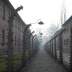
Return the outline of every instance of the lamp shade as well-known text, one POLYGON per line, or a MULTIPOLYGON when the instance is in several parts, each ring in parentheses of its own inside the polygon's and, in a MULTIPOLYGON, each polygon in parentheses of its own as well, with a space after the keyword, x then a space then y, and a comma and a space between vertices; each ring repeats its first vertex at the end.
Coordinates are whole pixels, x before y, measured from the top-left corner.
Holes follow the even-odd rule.
POLYGON ((38 22, 38 24, 43 25, 44 24, 43 21, 39 21, 41 22, 38 22))

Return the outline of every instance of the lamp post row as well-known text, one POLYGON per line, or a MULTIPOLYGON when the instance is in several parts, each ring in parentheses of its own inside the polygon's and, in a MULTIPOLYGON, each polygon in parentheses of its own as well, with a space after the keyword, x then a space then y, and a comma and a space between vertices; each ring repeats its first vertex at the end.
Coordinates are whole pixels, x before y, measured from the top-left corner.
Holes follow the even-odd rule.
MULTIPOLYGON (((7 72, 13 72, 13 66, 12 62, 13 52, 13 30, 12 32, 13 26, 13 22, 14 18, 16 15, 16 13, 22 9, 23 9, 23 6, 18 7, 14 12, 13 12, 9 18, 8 22, 9 26, 8 24, 9 28, 8 35, 8 65, 7 72)), ((32 25, 30 23, 28 26, 27 24, 24 30, 23 37, 23 51, 22 62, 24 65, 25 61, 24 63, 25 58, 24 60, 25 53, 24 55, 25 51, 24 49, 25 45, 25 37, 27 29, 32 25)), ((41 25, 44 23, 41 21, 38 23, 41 25)))

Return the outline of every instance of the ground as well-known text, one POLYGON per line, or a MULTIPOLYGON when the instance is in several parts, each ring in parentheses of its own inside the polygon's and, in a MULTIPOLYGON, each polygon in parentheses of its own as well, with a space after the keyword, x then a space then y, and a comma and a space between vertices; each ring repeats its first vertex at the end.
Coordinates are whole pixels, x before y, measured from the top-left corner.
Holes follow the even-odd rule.
POLYGON ((41 48, 38 52, 36 56, 35 57, 31 59, 31 62, 30 60, 26 67, 21 71, 24 72, 66 72, 66 70, 60 65, 52 58, 49 56, 43 48, 41 48))

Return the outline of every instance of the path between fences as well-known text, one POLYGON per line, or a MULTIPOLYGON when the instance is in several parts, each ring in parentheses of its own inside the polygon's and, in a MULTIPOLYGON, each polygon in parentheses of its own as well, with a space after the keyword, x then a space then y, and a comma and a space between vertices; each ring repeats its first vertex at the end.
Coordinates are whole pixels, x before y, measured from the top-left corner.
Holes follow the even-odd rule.
POLYGON ((46 52, 43 48, 39 50, 36 56, 29 61, 26 67, 25 66, 21 72, 67 72, 63 67, 56 62, 54 62, 56 61, 47 54, 49 53, 46 53, 46 52))

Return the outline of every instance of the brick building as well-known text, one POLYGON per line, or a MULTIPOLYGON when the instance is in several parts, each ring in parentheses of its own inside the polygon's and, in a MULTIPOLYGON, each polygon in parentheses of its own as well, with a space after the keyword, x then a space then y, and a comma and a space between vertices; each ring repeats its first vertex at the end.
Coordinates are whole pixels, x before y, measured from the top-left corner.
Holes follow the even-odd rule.
POLYGON ((71 71, 72 71, 72 15, 62 26, 62 28, 55 33, 51 38, 50 41, 49 39, 45 46, 47 51, 53 56, 56 58, 54 59, 57 59, 60 63, 64 64, 65 67, 71 71))
POLYGON ((70 64, 70 58, 71 54, 70 56, 71 52, 70 54, 71 48, 70 44, 71 46, 71 35, 72 23, 72 15, 62 26, 63 29, 64 27, 64 31, 62 35, 63 39, 62 37, 63 41, 62 39, 63 47, 63 62, 68 65, 70 64))
MULTIPOLYGON (((10 0, 0 0, 0 72, 6 71, 9 72, 7 71, 8 69, 8 56, 9 58, 8 51, 11 49, 8 48, 9 46, 8 47, 9 43, 9 39, 8 41, 9 37, 9 32, 8 34, 9 30, 9 25, 10 25, 8 21, 9 21, 10 16, 12 15, 15 10, 14 8, 9 1, 10 0)), ((13 50, 12 54, 13 58, 12 56, 12 61, 11 61, 13 64, 13 69, 15 72, 17 68, 18 69, 21 65, 22 54, 23 44, 23 37, 24 27, 26 26, 22 19, 21 18, 17 12, 15 17, 14 17, 12 25, 13 25, 12 30, 12 48, 13 46, 12 50, 13 50)))

